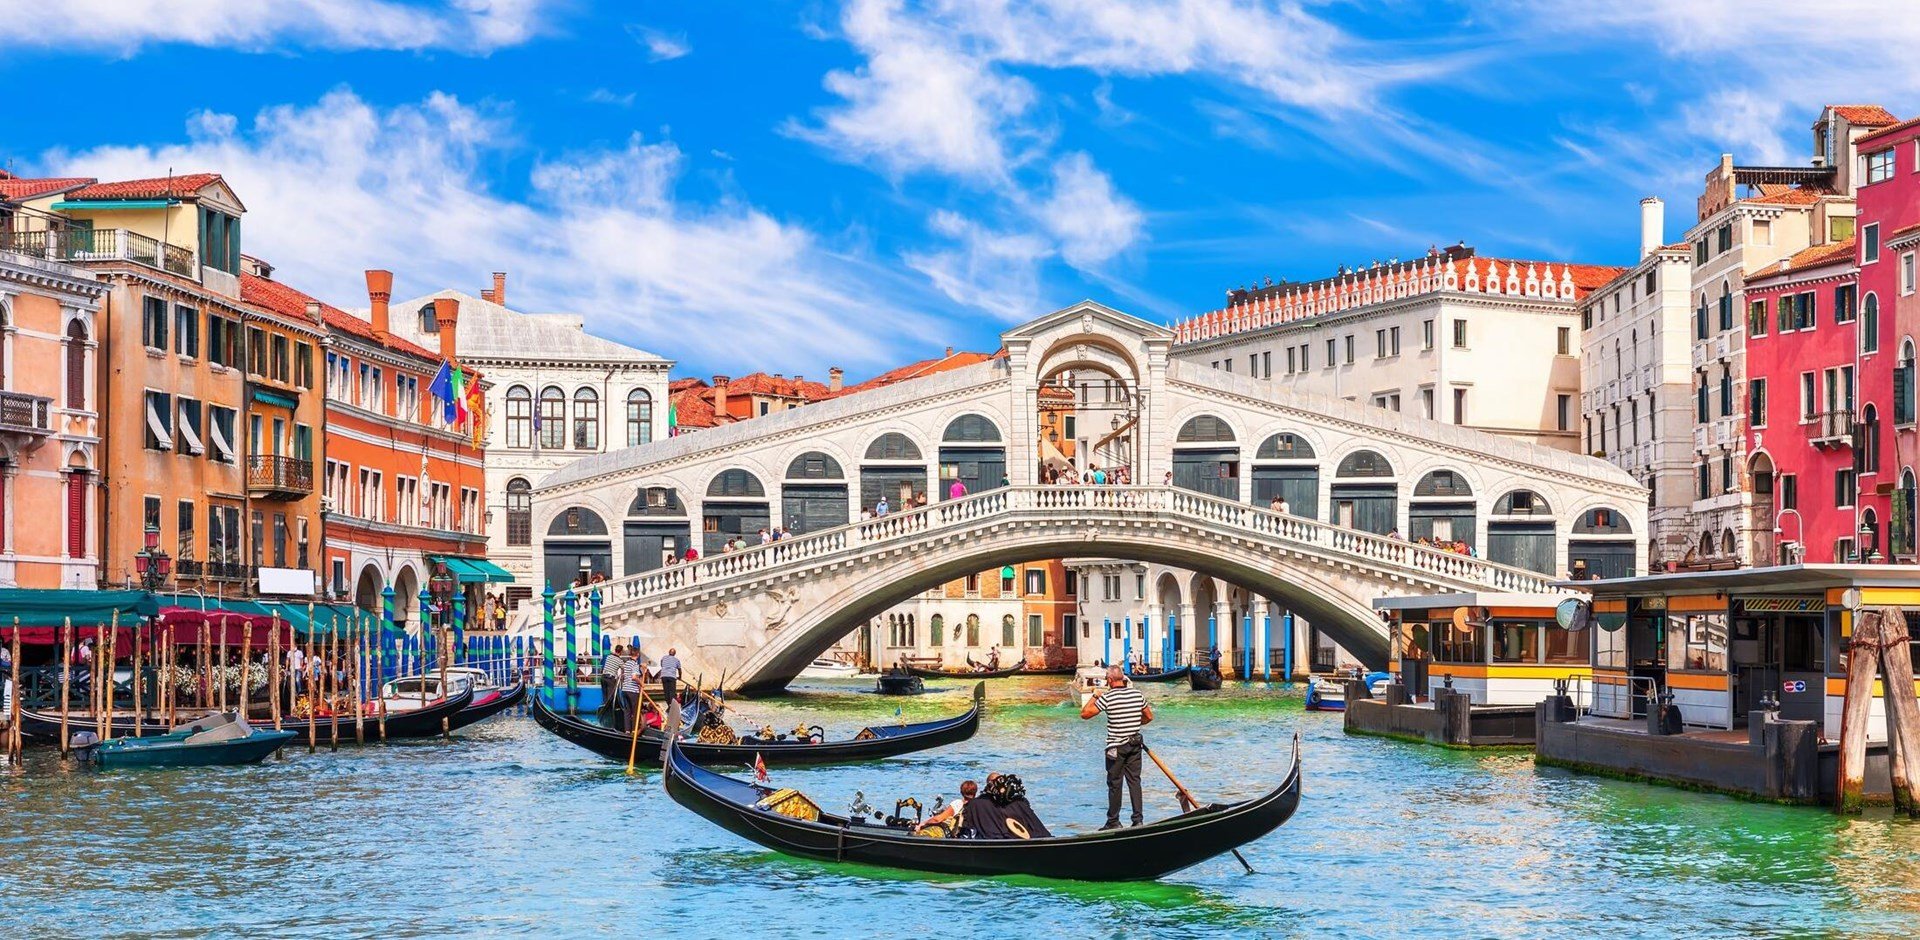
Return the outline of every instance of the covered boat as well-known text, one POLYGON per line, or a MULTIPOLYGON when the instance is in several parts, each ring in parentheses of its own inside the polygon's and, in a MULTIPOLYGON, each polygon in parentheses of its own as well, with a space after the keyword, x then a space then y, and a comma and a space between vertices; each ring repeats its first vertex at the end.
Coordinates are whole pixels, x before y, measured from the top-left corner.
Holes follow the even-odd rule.
POLYGON ((925 679, 993 679, 1009 677, 1026 673, 1025 665, 1017 665, 1011 668, 992 670, 951 670, 913 666, 905 666, 909 674, 925 679))
MULTIPOLYGON (((472 702, 473 691, 469 688, 448 699, 429 703, 425 707, 388 715, 384 735, 388 738, 408 738, 429 737, 444 732, 442 718, 450 719, 472 702)), ((321 715, 313 719, 283 717, 280 729, 294 731, 304 738, 311 724, 318 739, 330 740, 336 722, 342 739, 349 741, 353 738, 353 716, 349 710, 337 715, 321 715)), ((60 719, 57 713, 22 710, 21 725, 23 734, 42 740, 59 741, 60 719)), ((143 735, 159 736, 173 729, 157 718, 138 719, 122 713, 111 720, 112 738, 132 737, 137 726, 143 735)), ((379 713, 369 702, 362 719, 368 741, 379 738, 379 713)), ((76 712, 69 716, 69 732, 92 729, 94 723, 89 715, 76 712)))
POLYGON ((1067 836, 1030 839, 936 838, 854 817, 842 817, 820 812, 804 795, 733 778, 702 768, 682 747, 670 748, 665 767, 665 786, 673 800, 742 838, 781 852, 826 861, 846 861, 910 870, 963 875, 1022 875, 1090 881, 1135 881, 1156 879, 1239 848, 1282 826, 1297 809, 1301 791, 1300 746, 1295 736, 1292 767, 1281 785, 1262 796, 1234 804, 1212 804, 1142 826, 1067 836))
POLYGON ((920 676, 893 672, 880 674, 876 679, 875 692, 881 695, 905 696, 922 694, 925 690, 924 681, 920 676))
POLYGON ((1191 667, 1188 676, 1190 689, 1196 691, 1209 691, 1220 690, 1222 683, 1222 677, 1220 672, 1210 666, 1202 665, 1191 667))
MULTIPOLYGON (((449 730, 456 730, 476 723, 517 705, 525 699, 527 690, 523 683, 516 682, 508 686, 501 686, 482 670, 470 667, 449 667, 446 671, 446 684, 454 694, 471 689, 471 702, 452 717, 449 730)), ((418 675, 402 676, 388 682, 383 688, 381 703, 390 716, 419 709, 443 699, 440 674, 435 671, 418 675)))
POLYGON ((1346 707, 1346 691, 1344 680, 1323 676, 1311 676, 1309 680, 1308 689, 1304 704, 1305 710, 1318 711, 1344 711, 1346 707))
POLYGON ((256 763, 288 744, 297 736, 294 732, 254 729, 237 712, 211 715, 162 735, 147 737, 124 737, 86 746, 80 754, 104 768, 137 768, 226 766, 256 763))
POLYGON ((1188 676, 1191 667, 1182 666, 1155 673, 1133 673, 1128 676, 1129 681, 1137 683, 1160 683, 1173 682, 1188 676))
MULTIPOLYGON (((970 709, 958 717, 926 722, 868 726, 849 739, 812 741, 810 737, 771 741, 748 737, 727 744, 684 739, 680 747, 703 764, 751 766, 757 757, 767 765, 822 764, 868 760, 921 751, 967 740, 977 732, 984 705, 984 684, 976 684, 970 709)), ((666 736, 660 729, 644 728, 636 748, 630 733, 603 725, 589 717, 559 713, 536 694, 531 697, 533 717, 542 727, 564 739, 613 760, 625 763, 631 753, 640 764, 658 765, 666 736)), ((691 728, 700 723, 697 704, 682 725, 691 728)))

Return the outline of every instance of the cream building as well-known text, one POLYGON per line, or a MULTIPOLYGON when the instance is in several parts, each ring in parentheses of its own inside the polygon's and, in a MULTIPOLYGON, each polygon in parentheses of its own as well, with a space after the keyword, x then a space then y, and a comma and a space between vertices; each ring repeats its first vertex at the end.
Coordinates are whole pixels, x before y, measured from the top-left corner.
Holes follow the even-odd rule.
POLYGON ((1580 379, 1578 301, 1620 272, 1614 267, 1483 258, 1459 244, 1410 261, 1393 261, 1307 283, 1282 283, 1231 291, 1225 308, 1177 325, 1174 358, 1277 383, 1290 390, 1332 396, 1565 450, 1577 450, 1580 379))
POLYGON ((1641 202, 1640 262, 1586 297, 1581 304, 1582 346, 1581 449, 1631 473, 1650 489, 1648 560, 1653 569, 1685 558, 1695 539, 1689 513, 1695 481, 1693 371, 1691 361, 1691 247, 1685 244, 1663 245, 1664 210, 1660 200, 1649 197, 1641 202))
MULTIPOLYGON (((449 289, 393 305, 392 332, 429 348, 437 348, 437 326, 430 311, 435 298, 455 298, 460 304, 457 339, 461 357, 487 377, 486 520, 489 559, 513 574, 515 581, 504 589, 510 604, 538 596, 547 582, 563 587, 579 575, 577 563, 548 565, 534 549, 531 528, 532 488, 539 479, 581 457, 644 444, 668 436, 668 387, 672 360, 586 333, 581 315, 527 313, 505 306, 506 275, 495 273, 492 287, 477 297, 449 289)), ((653 546, 655 564, 666 550, 684 551, 685 544, 653 546)))

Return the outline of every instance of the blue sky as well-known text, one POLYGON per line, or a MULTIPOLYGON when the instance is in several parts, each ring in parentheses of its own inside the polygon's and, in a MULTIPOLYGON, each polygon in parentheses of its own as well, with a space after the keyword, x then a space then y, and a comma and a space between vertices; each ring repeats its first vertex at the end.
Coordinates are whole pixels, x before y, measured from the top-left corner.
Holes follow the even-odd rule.
POLYGON ((1920 71, 1900 63, 1920 37, 1920 22, 1893 3, 1700 0, 1291 3, 1249 0, 849 0, 668 2, 563 0, 173 0, 159 16, 140 0, 0 1, 12 34, 0 68, 17 104, 0 142, 8 169, 116 177, 223 171, 248 206, 246 243, 288 282, 344 306, 363 305, 362 268, 392 268, 400 297, 452 286, 476 291, 505 269, 514 307, 584 313, 593 331, 681 360, 683 373, 774 371, 820 376, 837 364, 856 377, 952 347, 990 349, 1004 327, 1088 296, 1161 323, 1212 308, 1229 289, 1265 277, 1308 278, 1461 240, 1488 254, 1598 263, 1630 263, 1640 196, 1666 198, 1670 238, 1687 227, 1701 176, 1723 150, 1744 162, 1802 161, 1820 104, 1869 101, 1912 115, 1920 71))

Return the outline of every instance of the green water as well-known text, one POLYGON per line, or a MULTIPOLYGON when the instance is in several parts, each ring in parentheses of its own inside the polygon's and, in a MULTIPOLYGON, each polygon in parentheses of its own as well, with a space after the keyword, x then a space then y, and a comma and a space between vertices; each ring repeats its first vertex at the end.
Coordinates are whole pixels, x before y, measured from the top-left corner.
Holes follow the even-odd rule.
MULTIPOLYGON (((1879 815, 1846 822, 1819 810, 1778 807, 1535 768, 1526 754, 1479 755, 1342 734, 1339 715, 1302 713, 1298 694, 1233 688, 1208 694, 1147 687, 1159 714, 1148 738, 1192 791, 1212 800, 1255 796, 1283 776, 1292 731, 1304 734, 1304 803, 1290 824, 1243 851, 1259 873, 1247 876, 1231 858, 1206 863, 1155 884, 1111 885, 928 876, 789 859, 732 837, 675 806, 652 771, 635 776, 548 735, 523 717, 504 716, 441 740, 305 754, 251 768, 106 773, 64 768, 49 751, 32 751, 25 775, 0 772, 0 921, 9 936, 293 936, 366 937, 661 934, 697 937, 1031 937, 1212 936, 1427 937, 1911 936, 1920 931, 1920 825, 1879 815)), ((990 715, 977 738, 943 751, 851 767, 774 770, 774 778, 840 810, 858 789, 877 807, 908 794, 926 801, 994 768, 1023 775, 1035 804, 1056 832, 1097 826, 1105 810, 1097 722, 1080 722, 1063 678, 990 682, 990 715)), ((878 698, 855 683, 809 683, 783 699, 739 703, 737 725, 755 717, 786 730, 803 718, 843 735, 867 723, 955 714, 966 705, 961 683, 931 682, 932 694, 909 700, 878 698)), ((1149 816, 1175 811, 1171 787, 1148 778, 1149 816)))

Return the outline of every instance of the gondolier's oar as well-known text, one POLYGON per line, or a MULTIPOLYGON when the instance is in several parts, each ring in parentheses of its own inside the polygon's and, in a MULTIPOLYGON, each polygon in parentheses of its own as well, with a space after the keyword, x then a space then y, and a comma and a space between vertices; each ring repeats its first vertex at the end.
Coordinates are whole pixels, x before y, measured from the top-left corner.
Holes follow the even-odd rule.
MULTIPOLYGON (((1148 747, 1142 741, 1142 749, 1173 785, 1182 804, 1183 811, 1191 811, 1201 805, 1172 773, 1166 764, 1148 747)), ((1255 870, 1237 849, 1230 850, 1234 856, 1243 866, 1248 874, 1254 874, 1255 870)))

